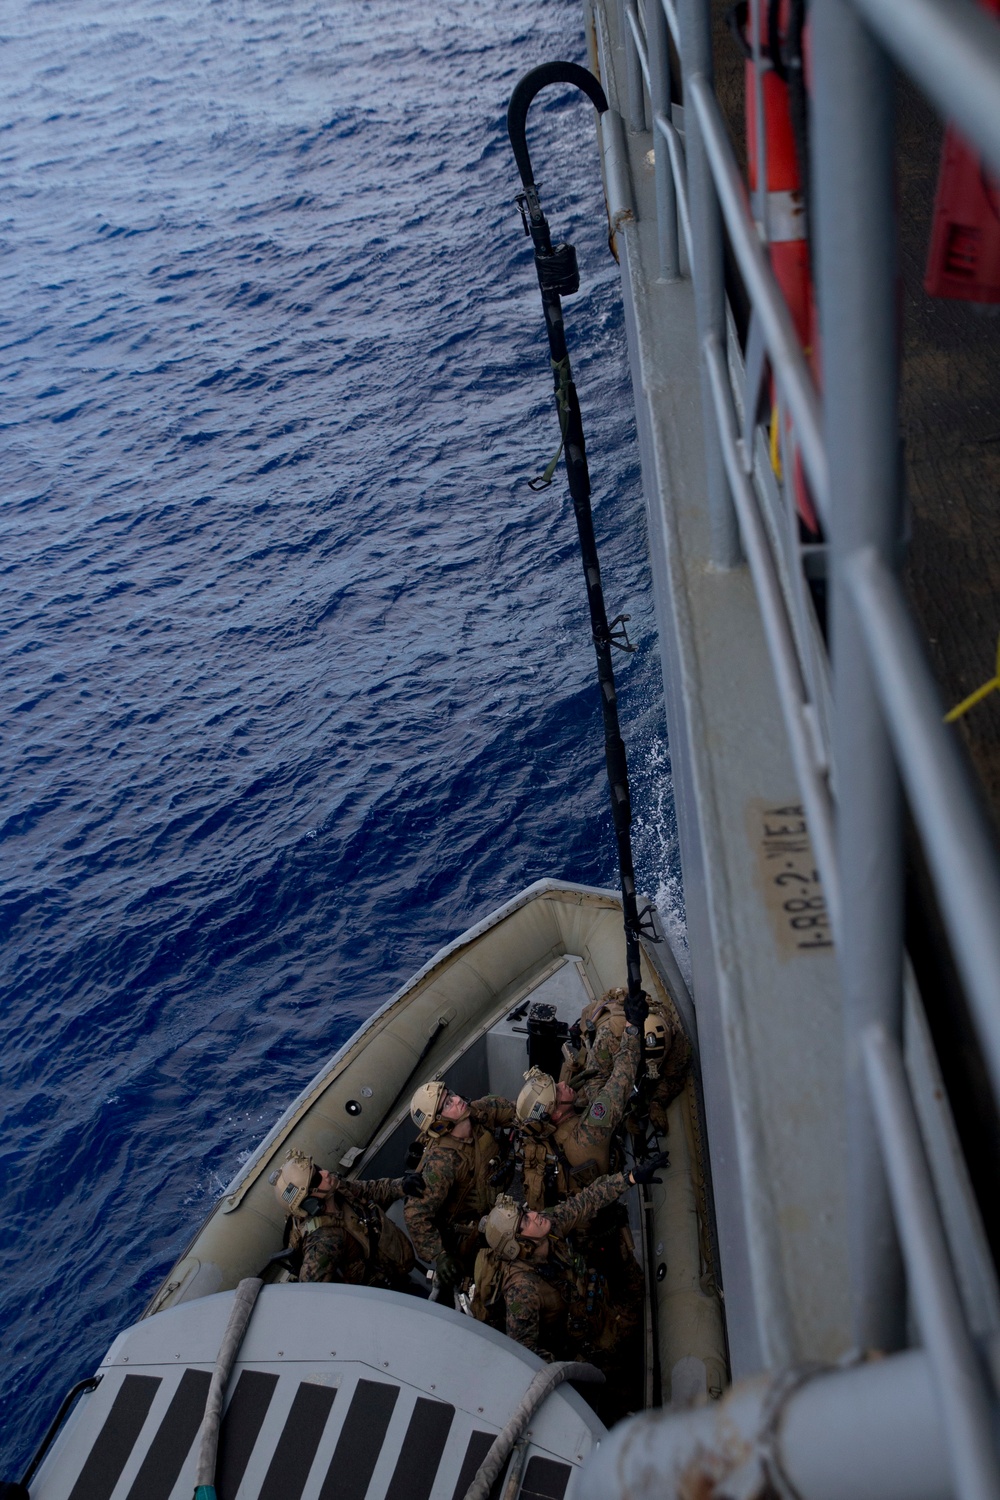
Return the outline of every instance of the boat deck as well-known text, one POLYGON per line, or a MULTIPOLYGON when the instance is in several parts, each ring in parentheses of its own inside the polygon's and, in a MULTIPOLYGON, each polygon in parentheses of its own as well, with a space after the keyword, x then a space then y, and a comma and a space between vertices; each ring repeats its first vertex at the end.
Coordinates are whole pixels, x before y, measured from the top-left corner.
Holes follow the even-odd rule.
MULTIPOLYGON (((485 1455, 542 1361, 484 1325, 427 1302, 357 1287, 311 1285, 263 1289, 241 1348, 221 1429, 215 1491, 221 1500, 447 1500, 462 1500, 485 1455), (429 1347, 434 1349, 434 1384, 425 1389, 429 1347)), ((232 1306, 232 1294, 222 1293, 139 1323, 119 1338, 100 1366, 101 1383, 70 1419, 31 1493, 41 1500, 189 1500, 194 1488, 198 1432, 215 1359, 232 1306)), ((534 1416, 520 1494, 544 1500, 562 1500, 575 1469, 605 1430, 579 1394, 565 1385, 534 1416)))
MULTIPOLYGON (((286 1285, 289 1274, 273 1260, 285 1224, 268 1173, 292 1145, 362 1176, 397 1176, 416 1134, 407 1106, 415 1084, 437 1075, 466 1097, 516 1093, 529 1062, 528 1007, 544 1003, 558 1022, 568 1023, 623 970, 625 945, 620 901, 608 892, 543 880, 513 898, 441 951, 330 1060, 291 1106, 241 1172, 156 1294, 143 1319, 120 1336, 98 1368, 99 1383, 75 1406, 32 1483, 32 1500, 178 1500, 191 1493, 206 1393, 233 1304, 232 1290, 247 1275, 263 1283, 226 1389, 216 1480, 220 1500, 462 1500, 494 1437, 507 1422, 543 1361, 490 1326, 426 1298, 427 1279, 415 1271, 413 1295, 333 1284, 286 1285)), ((633 1241, 647 1280, 644 1333, 632 1379, 595 1387, 593 1404, 606 1416, 672 1399, 679 1405, 723 1393, 726 1357, 693 1077, 668 1112, 670 1160, 648 1187, 627 1194, 633 1241)), ((582 1398, 563 1386, 532 1416, 510 1491, 532 1500, 571 1500, 584 1459, 605 1428, 582 1398)), ((643 939, 643 984, 695 1033, 684 982, 665 942, 650 949, 643 939)), ((560 1036, 542 1038, 558 1054, 560 1036)))

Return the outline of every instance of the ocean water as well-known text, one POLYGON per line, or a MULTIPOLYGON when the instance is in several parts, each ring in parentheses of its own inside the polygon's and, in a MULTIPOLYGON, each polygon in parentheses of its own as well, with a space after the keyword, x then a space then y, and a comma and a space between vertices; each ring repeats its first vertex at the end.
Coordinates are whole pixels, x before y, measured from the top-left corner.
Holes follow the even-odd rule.
MULTIPOLYGON (((0 1101, 0 1338, 0 1478, 16 1478, 68 1386, 92 1371, 118 1329, 133 1319, 239 1164, 325 1057, 440 946, 518 889, 543 875, 616 883, 593 657, 572 513, 562 476, 542 495, 526 488, 557 446, 547 349, 503 119, 510 88, 527 68, 557 56, 586 61, 577 0, 410 0, 25 0, 0 16, 5 113, 0 214, 3 471, 0 720, 0 1101)), ((610 258, 589 106, 553 89, 533 106, 529 137, 552 230, 578 243, 584 286, 566 309, 588 440, 609 613, 628 612, 637 654, 617 661, 634 796, 638 879, 682 931, 669 766, 616 266, 610 258)))

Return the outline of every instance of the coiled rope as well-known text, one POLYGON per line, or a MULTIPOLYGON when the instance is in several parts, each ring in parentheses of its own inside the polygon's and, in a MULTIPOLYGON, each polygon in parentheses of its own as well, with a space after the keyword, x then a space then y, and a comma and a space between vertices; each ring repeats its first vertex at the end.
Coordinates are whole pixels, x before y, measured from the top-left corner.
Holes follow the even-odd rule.
POLYGON ((567 1380, 604 1384, 605 1376, 591 1364, 583 1362, 566 1361, 548 1365, 537 1373, 525 1392, 518 1406, 491 1446, 465 1495, 464 1500, 486 1500, 495 1481, 502 1471, 512 1451, 523 1435, 530 1420, 551 1392, 567 1380))

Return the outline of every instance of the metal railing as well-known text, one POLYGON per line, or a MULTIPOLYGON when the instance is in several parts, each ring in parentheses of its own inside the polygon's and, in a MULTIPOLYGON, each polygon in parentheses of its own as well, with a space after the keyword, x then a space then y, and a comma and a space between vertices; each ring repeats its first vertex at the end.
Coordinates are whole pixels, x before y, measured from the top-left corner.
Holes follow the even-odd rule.
MULTIPOLYGON (((901 792, 905 792, 996 1098, 1000 1098, 1000 865, 954 730, 942 723, 942 705, 899 579, 898 348, 892 133, 892 63, 905 70, 1000 174, 1000 24, 969 0, 811 0, 812 56, 810 144, 823 373, 822 400, 756 221, 713 85, 710 0, 617 0, 619 38, 625 54, 623 114, 631 131, 653 130, 660 276, 671 281, 691 267, 697 320, 713 563, 726 569, 744 558, 752 574, 788 738, 831 915, 847 1013, 852 1260, 856 1339, 859 1347, 890 1349, 904 1344, 906 1305, 895 1241, 901 1242, 911 1302, 938 1379, 958 1495, 1000 1493, 986 1400, 972 1388, 981 1380, 935 1205, 933 1182, 917 1137, 910 1086, 902 1064, 904 855, 901 792), (820 674, 804 643, 821 639, 808 589, 788 578, 801 563, 792 478, 798 458, 821 523, 830 590, 830 661, 820 674), (724 273, 725 235, 751 305, 743 391, 734 388, 724 273), (761 483, 758 411, 769 372, 779 427, 783 475, 778 514, 761 483), (684 113, 671 100, 669 40, 680 59, 684 113)), ((752 48, 760 56, 760 20, 752 6, 752 48)))

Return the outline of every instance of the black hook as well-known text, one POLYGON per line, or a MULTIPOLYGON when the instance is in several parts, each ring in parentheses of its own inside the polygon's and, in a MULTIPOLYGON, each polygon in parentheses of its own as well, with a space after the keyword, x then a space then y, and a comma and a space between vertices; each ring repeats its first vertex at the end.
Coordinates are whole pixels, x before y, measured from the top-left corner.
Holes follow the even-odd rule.
POLYGON ((623 615, 608 623, 602 588, 590 499, 591 490, 579 402, 571 371, 560 298, 576 293, 580 283, 575 252, 567 242, 553 247, 533 176, 526 138, 527 112, 535 96, 548 84, 571 84, 583 92, 602 115, 609 107, 601 85, 590 71, 574 63, 555 61, 532 69, 515 87, 508 106, 507 127, 523 188, 518 203, 533 243, 535 265, 544 311, 561 441, 559 451, 533 489, 551 480, 559 456, 565 452, 566 475, 577 524, 589 604, 592 637, 596 651, 605 735, 605 756, 621 876, 629 997, 637 997, 641 990, 640 938, 647 936, 648 921, 637 911, 630 834, 631 815, 626 758, 618 719, 611 648, 630 649, 623 615))
POLYGON ((574 63, 562 61, 554 61, 539 66, 527 73, 514 88, 509 103, 507 115, 507 128, 519 173, 525 188, 534 187, 534 182, 526 136, 526 120, 529 107, 536 95, 545 87, 554 83, 573 84, 586 94, 601 115, 608 110, 608 103, 600 83, 590 71, 574 63))

